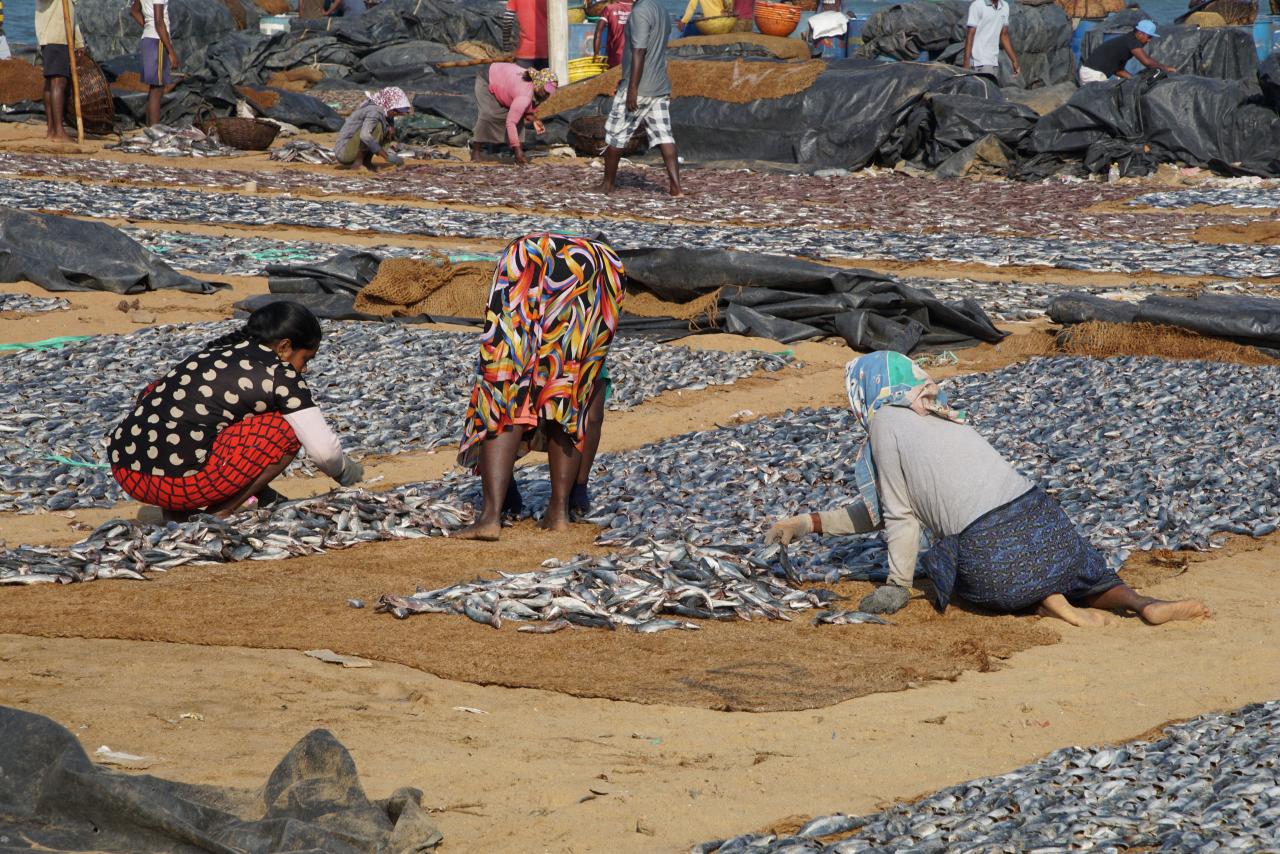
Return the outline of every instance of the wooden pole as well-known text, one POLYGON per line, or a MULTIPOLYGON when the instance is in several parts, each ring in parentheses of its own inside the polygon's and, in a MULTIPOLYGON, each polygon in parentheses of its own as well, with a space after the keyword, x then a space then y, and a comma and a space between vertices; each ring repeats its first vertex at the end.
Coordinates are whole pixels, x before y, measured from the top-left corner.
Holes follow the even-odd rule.
POLYGON ((569 29, 567 0, 548 0, 547 5, 548 60, 550 69, 554 74, 559 86, 568 85, 568 35, 569 29))
POLYGON ((70 4, 70 0, 61 0, 62 6, 70 68, 71 95, 73 99, 77 130, 77 138, 78 144, 84 144, 84 131, 81 111, 80 94, 77 64, 75 50, 75 32, 70 4))

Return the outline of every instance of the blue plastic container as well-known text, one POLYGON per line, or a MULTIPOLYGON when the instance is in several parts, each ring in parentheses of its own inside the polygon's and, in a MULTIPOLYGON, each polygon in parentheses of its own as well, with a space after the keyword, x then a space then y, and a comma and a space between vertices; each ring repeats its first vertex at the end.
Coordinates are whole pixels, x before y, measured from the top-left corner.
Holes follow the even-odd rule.
POLYGON ((569 24, 568 43, 568 60, 593 56, 593 41, 596 24, 592 23, 569 24))
POLYGON ((1096 27, 1098 22, 1094 21, 1081 21, 1077 26, 1073 34, 1071 42, 1071 50, 1078 61, 1080 58, 1081 46, 1085 35, 1096 27))
POLYGON ((1274 31, 1276 19, 1272 16, 1259 16, 1252 28, 1252 33, 1258 58, 1260 62, 1272 53, 1274 45, 1274 31))

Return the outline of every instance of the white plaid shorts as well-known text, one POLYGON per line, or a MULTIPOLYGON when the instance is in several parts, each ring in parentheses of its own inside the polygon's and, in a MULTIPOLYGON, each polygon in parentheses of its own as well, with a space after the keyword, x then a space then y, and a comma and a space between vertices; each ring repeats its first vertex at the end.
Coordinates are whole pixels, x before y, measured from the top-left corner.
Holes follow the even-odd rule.
POLYGON ((606 145, 623 150, 643 122, 651 148, 665 144, 674 144, 669 110, 670 100, 668 96, 637 98, 637 109, 629 114, 626 110, 626 92, 620 89, 614 97, 606 125, 606 145))

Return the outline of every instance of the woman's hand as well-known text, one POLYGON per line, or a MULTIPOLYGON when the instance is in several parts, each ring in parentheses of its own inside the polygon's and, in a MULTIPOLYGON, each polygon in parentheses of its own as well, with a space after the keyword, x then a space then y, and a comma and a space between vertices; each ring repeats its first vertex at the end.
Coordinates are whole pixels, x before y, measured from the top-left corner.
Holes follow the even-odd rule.
POLYGON ((527 166, 528 162, 521 147, 517 147, 514 149, 515 157, 515 163, 520 166, 527 166))
POLYGON ((813 532, 813 523, 810 515, 806 514, 786 518, 775 523, 766 533, 764 541, 768 544, 779 543, 783 545, 789 544, 794 540, 813 532))
POLYGON ((544 124, 539 119, 535 118, 532 121, 532 126, 536 135, 543 135, 546 131, 544 124))

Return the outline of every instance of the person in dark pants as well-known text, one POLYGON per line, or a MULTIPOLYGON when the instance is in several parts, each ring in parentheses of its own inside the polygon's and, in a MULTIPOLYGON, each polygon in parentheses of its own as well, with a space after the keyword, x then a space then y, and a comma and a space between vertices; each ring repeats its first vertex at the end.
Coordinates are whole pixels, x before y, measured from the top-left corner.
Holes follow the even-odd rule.
POLYGON ((605 172, 600 190, 607 194, 613 192, 622 151, 643 124, 650 145, 660 149, 668 175, 671 196, 682 196, 679 175, 678 155, 671 129, 670 112, 671 84, 667 68, 667 47, 672 27, 670 18, 658 0, 637 0, 625 25, 621 77, 606 124, 605 172))
POLYGON ((139 47, 142 66, 140 78, 148 87, 147 122, 150 127, 160 123, 161 102, 164 90, 171 82, 171 69, 180 67, 181 63, 171 41, 168 11, 170 0, 144 0, 133 0, 130 10, 131 16, 143 29, 139 47))
MULTIPOLYGON (((68 83, 71 73, 70 58, 68 54, 68 40, 62 6, 62 0, 37 0, 35 12, 35 28, 41 55, 44 78, 44 103, 47 125, 47 138, 60 142, 72 142, 63 126, 63 116, 65 112, 68 83)), ((75 28, 75 45, 77 49, 82 48, 84 43, 78 24, 75 28)), ((73 0, 66 0, 71 6, 73 21, 75 13, 73 0)))

